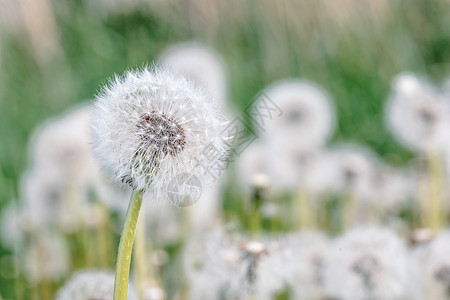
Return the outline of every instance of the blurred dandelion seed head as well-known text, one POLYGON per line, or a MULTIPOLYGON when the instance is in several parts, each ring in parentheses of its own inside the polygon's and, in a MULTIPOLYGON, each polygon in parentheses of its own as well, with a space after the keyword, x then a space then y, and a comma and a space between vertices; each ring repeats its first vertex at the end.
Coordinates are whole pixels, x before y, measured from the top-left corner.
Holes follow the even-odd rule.
MULTIPOLYGON (((97 270, 85 270, 77 273, 60 289, 56 296, 55 300, 109 300, 113 298, 114 284, 114 273, 112 272, 97 270)), ((136 300, 138 299, 133 288, 130 286, 128 289, 128 299, 132 300, 136 300)))
POLYGON ((220 56, 211 49, 203 45, 196 43, 182 43, 169 48, 161 55, 160 60, 161 65, 169 68, 175 72, 180 74, 191 80, 197 85, 206 89, 213 99, 218 102, 220 106, 224 109, 226 108, 227 94, 225 67, 220 56))
POLYGON ((34 237, 26 249, 24 260, 21 263, 27 277, 31 282, 35 283, 62 279, 69 272, 71 265, 69 254, 69 246, 63 236, 53 232, 48 231, 44 232, 35 232, 34 237))
POLYGON ((437 235, 436 237, 427 243, 420 245, 414 249, 413 256, 416 268, 416 271, 418 278, 417 282, 420 283, 428 299, 447 299, 450 295, 450 259, 448 255, 450 248, 450 232, 446 230, 437 235))
POLYGON ((334 108, 328 94, 320 87, 312 83, 302 80, 292 80, 273 84, 266 89, 265 94, 268 98, 276 104, 283 113, 278 118, 274 118, 268 122, 265 131, 261 132, 261 137, 267 139, 271 139, 273 145, 278 145, 277 141, 289 141, 291 148, 304 152, 318 149, 323 146, 331 135, 334 129, 335 121, 334 108))
POLYGON ((444 92, 440 92, 433 86, 424 80, 411 73, 401 73, 393 81, 393 91, 386 107, 386 120, 390 130, 398 139, 403 144, 410 149, 417 152, 424 153, 431 151, 439 151, 448 148, 449 132, 449 121, 448 116, 450 112, 450 102, 446 100, 444 92))
POLYGON ((371 297, 375 299, 408 299, 413 291, 410 279, 412 269, 409 262, 409 255, 405 243, 389 230, 373 227, 375 228, 362 228, 354 229, 337 239, 327 255, 325 273, 325 288, 327 295, 341 299, 367 299, 371 297), (345 282, 345 287, 342 286, 341 282, 345 282))

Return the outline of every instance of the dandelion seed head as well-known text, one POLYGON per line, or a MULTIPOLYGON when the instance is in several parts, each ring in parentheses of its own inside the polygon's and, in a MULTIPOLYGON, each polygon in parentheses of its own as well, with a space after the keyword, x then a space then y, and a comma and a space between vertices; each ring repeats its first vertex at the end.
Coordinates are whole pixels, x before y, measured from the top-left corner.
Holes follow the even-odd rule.
POLYGON ((352 143, 346 143, 335 146, 329 153, 334 161, 330 170, 335 177, 334 181, 334 187, 337 192, 341 192, 350 191, 357 200, 368 200, 371 195, 371 180, 373 175, 375 163, 377 162, 377 158, 373 152, 366 148, 352 143))
POLYGON ((450 295, 450 259, 448 255, 450 248, 450 231, 446 230, 437 235, 436 237, 427 243, 418 246, 414 249, 413 256, 416 269, 416 273, 418 277, 418 282, 421 286, 426 297, 426 298, 440 300, 448 299, 450 295))
POLYGON ((378 164, 374 166, 371 178, 370 198, 375 203, 380 207, 388 210, 392 212, 398 212, 407 202, 407 200, 413 198, 416 192, 418 192, 415 188, 413 175, 409 171, 396 169, 383 164, 378 164))
POLYGON ((59 177, 66 178, 67 181, 74 181, 81 184, 84 184, 93 180, 98 176, 99 172, 97 163, 92 155, 89 143, 90 139, 89 132, 89 117, 92 111, 92 107, 86 104, 82 104, 75 107, 57 117, 45 122, 33 134, 29 147, 30 158, 32 163, 36 169, 44 169, 53 173, 59 177))
POLYGON ((190 283, 190 299, 217 299, 240 295, 240 293, 235 294, 234 282, 231 282, 240 268, 241 251, 236 240, 237 238, 232 232, 230 226, 216 226, 208 231, 204 232, 188 242, 184 251, 183 259, 185 271, 190 283))
POLYGON ((112 183, 110 179, 100 170, 100 165, 93 155, 91 147, 90 122, 90 116, 92 112, 92 106, 84 103, 71 108, 59 116, 46 121, 40 125, 33 135, 29 147, 29 152, 32 165, 23 177, 21 184, 21 195, 27 203, 26 209, 32 216, 31 221, 41 223, 55 223, 66 231, 73 231, 80 221, 67 204, 69 198, 82 208, 87 208, 91 205, 87 200, 87 194, 95 194, 97 199, 109 207, 123 211, 127 207, 124 199, 130 199, 122 190, 112 183))
POLYGON ((264 130, 260 132, 262 138, 267 140, 272 146, 279 147, 280 144, 290 143, 292 148, 303 152, 307 152, 318 149, 324 145, 333 132, 335 121, 334 108, 328 94, 320 87, 312 83, 301 80, 291 80, 274 84, 266 89, 262 95, 260 101, 270 101, 280 109, 282 115, 276 115, 266 121, 264 130))
MULTIPOLYGON (((58 300, 110 300, 113 298, 114 288, 114 274, 113 272, 97 270, 85 270, 79 272, 72 277, 58 292, 55 299, 58 300)), ((128 299, 133 300, 137 300, 137 296, 131 285, 128 288, 128 299)))
POLYGON ((302 232, 291 234, 284 238, 280 246, 283 250, 285 270, 284 276, 286 281, 293 292, 295 299, 303 300, 321 298, 324 290, 324 271, 326 267, 325 259, 331 243, 328 237, 322 233, 314 231, 302 231, 302 232))
POLYGON ((325 290, 327 295, 341 299, 397 299, 408 299, 412 294, 412 289, 410 277, 412 269, 410 265, 409 254, 403 241, 390 231, 386 229, 374 228, 360 228, 349 231, 342 237, 337 239, 328 253, 326 260, 326 268, 324 274, 325 290), (345 286, 341 285, 345 281, 345 286))
POLYGON ((68 272, 70 268, 69 246, 64 238, 60 235, 46 231, 44 232, 34 232, 34 238, 30 244, 25 250, 24 260, 21 260, 22 267, 26 276, 30 282, 37 283, 43 281, 56 281, 62 279, 68 272))
MULTIPOLYGON (((67 232, 72 232, 80 227, 82 221, 73 212, 70 208, 70 203, 68 199, 67 191, 70 187, 67 178, 62 176, 59 172, 54 169, 32 169, 27 171, 22 175, 21 184, 21 195, 25 203, 24 209, 28 215, 28 221, 35 227, 42 228, 55 225, 67 232)), ((84 198, 76 198, 77 204, 82 206, 84 198)))
POLYGON ((386 107, 386 121, 390 129, 397 139, 404 145, 410 149, 417 152, 423 152, 441 150, 447 146, 449 135, 449 122, 447 117, 450 112, 450 107, 449 102, 444 100, 444 95, 433 86, 417 76, 411 73, 403 73, 394 78, 393 91, 386 107))
POLYGON ((329 150, 321 150, 323 151, 318 151, 313 154, 306 156, 302 156, 300 163, 298 166, 301 178, 300 185, 314 195, 318 195, 324 192, 336 192, 339 188, 338 179, 339 177, 337 173, 338 167, 336 159, 329 150))
MULTIPOLYGON (((225 165, 226 149, 223 131, 227 123, 225 118, 204 93, 195 87, 187 80, 157 67, 151 69, 145 68, 139 71, 129 71, 122 77, 116 77, 96 98, 92 120, 94 152, 101 162, 103 167, 113 175, 116 181, 122 182, 136 189, 152 189, 154 199, 160 200, 166 197, 171 184, 181 187, 178 181, 175 185, 174 180, 184 180, 186 176, 205 183, 207 176, 219 176, 225 165), (215 155, 206 151, 212 149, 215 155), (183 174, 187 174, 182 178, 177 178, 183 174)), ((182 198, 192 196, 188 191, 182 198)), ((184 193, 190 189, 182 189, 184 193)))
POLYGON ((160 60, 161 65, 169 68, 175 72, 180 74, 191 80, 196 84, 206 89, 214 100, 218 102, 222 109, 225 109, 227 105, 226 100, 227 102, 227 82, 224 64, 220 56, 210 48, 196 43, 182 43, 169 48, 161 55, 160 60))

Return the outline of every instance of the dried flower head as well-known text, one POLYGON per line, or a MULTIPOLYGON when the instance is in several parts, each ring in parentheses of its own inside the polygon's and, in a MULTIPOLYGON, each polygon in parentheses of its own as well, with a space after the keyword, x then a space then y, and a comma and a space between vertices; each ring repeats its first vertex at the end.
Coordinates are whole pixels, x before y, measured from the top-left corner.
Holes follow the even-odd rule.
POLYGON ((149 69, 145 68, 140 71, 129 71, 122 77, 118 77, 96 97, 95 106, 92 122, 94 141, 94 151, 104 167, 111 172, 116 180, 138 189, 152 189, 153 198, 161 200, 162 193, 167 193, 171 185, 176 187, 180 203, 194 196, 194 190, 183 187, 181 183, 203 183, 208 179, 215 179, 223 169, 226 149, 222 133, 227 124, 209 99, 188 81, 169 72, 158 68, 149 69))
MULTIPOLYGON (((110 300, 113 298, 114 278, 114 273, 110 272, 95 270, 86 270, 78 273, 71 278, 59 291, 55 299, 58 300, 110 300)), ((128 293, 128 299, 133 300, 137 300, 136 293, 129 286, 128 293)))

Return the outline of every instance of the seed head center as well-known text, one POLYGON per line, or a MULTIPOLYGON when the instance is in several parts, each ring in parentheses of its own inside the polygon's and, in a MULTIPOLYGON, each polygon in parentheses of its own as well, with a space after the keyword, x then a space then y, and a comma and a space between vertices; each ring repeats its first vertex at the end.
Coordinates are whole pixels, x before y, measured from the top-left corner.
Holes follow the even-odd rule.
POLYGON ((186 143, 186 138, 184 129, 175 120, 160 112, 152 111, 152 112, 143 114, 138 126, 142 131, 142 137, 155 152, 160 153, 164 156, 168 154, 174 156, 183 150, 186 143))

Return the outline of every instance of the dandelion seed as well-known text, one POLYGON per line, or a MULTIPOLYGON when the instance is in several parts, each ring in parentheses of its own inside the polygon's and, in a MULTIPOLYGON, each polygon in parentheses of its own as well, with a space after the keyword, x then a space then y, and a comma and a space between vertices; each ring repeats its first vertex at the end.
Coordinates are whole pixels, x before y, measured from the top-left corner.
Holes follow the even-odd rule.
POLYGON ((371 181, 371 200, 380 207, 388 211, 398 213, 402 206, 406 204, 408 199, 412 199, 417 191, 414 185, 414 179, 411 173, 407 171, 394 169, 386 165, 379 164, 373 169, 371 181))

